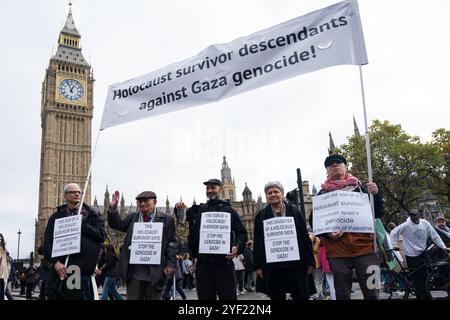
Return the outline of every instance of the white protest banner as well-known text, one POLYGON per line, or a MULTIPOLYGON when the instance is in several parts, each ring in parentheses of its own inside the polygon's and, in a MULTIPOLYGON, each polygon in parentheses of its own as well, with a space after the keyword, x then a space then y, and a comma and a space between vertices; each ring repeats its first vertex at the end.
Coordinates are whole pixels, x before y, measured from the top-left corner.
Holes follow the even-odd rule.
POLYGON ((81 249, 81 232, 82 214, 58 219, 55 220, 53 238, 52 253, 51 257, 56 257, 73 254, 79 253, 81 249))
POLYGON ((334 191, 322 195, 314 196, 312 200, 313 204, 313 233, 317 235, 325 233, 334 232, 341 230, 344 232, 374 233, 374 226, 372 213, 368 195, 363 193, 347 191, 334 191))
POLYGON ((293 217, 278 217, 264 220, 264 235, 266 259, 267 263, 299 260, 300 258, 296 231, 294 219, 293 217))
POLYGON ((159 265, 161 262, 162 240, 163 232, 163 222, 136 222, 133 227, 132 242, 130 248, 130 264, 144 264, 159 265))
POLYGON ((195 56, 142 76, 109 86, 101 123, 101 129, 161 114, 216 101, 283 80, 320 69, 342 64, 359 65, 368 64, 357 0, 348 0, 333 5, 238 39, 226 44, 216 44, 208 47, 195 56))
POLYGON ((199 243, 199 253, 214 254, 226 254, 230 253, 231 242, 230 244, 231 236, 231 214, 227 212, 203 212, 201 216, 200 238, 199 243))

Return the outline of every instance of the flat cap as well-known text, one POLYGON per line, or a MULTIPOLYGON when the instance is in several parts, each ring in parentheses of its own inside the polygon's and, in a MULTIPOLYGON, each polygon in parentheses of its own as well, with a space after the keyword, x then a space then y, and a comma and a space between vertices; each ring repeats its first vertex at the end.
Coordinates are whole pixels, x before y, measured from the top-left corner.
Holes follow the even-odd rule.
POLYGON ((218 179, 209 179, 209 180, 202 183, 205 185, 210 185, 208 184, 223 186, 223 183, 218 179))
POLYGON ((342 156, 338 154, 334 154, 327 157, 326 158, 324 162, 325 168, 329 166, 332 162, 344 163, 345 165, 347 164, 347 160, 342 156))
POLYGON ((152 191, 145 191, 141 193, 136 197, 136 200, 151 199, 157 199, 156 193, 152 191))

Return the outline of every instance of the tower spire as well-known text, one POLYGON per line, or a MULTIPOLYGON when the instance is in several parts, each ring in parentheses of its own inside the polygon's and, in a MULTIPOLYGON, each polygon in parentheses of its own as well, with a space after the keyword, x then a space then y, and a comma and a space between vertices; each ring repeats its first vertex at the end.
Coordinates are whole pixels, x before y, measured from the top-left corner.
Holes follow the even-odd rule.
POLYGON ((332 136, 331 132, 329 132, 329 147, 328 151, 329 155, 333 154, 335 149, 336 149, 332 136))
POLYGON ((62 33, 66 33, 71 36, 80 37, 80 35, 75 25, 75 23, 73 17, 71 7, 72 9, 72 3, 73 2, 69 1, 69 10, 67 18, 65 24, 63 28, 62 33))
POLYGON ((354 115, 353 117, 354 133, 355 136, 360 137, 360 134, 359 129, 356 122, 354 115))
POLYGON ((230 169, 226 159, 226 157, 224 154, 223 159, 221 173, 222 182, 232 182, 231 171, 231 169, 230 169))

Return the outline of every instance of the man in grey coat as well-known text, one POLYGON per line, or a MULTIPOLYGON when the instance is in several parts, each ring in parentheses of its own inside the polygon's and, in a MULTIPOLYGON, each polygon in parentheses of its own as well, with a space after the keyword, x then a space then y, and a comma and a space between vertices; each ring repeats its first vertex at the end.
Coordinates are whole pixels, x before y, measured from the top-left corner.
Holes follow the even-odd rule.
POLYGON ((128 215, 122 220, 117 209, 117 205, 119 201, 119 192, 115 190, 108 212, 108 222, 110 227, 126 233, 125 239, 120 251, 119 259, 118 263, 117 276, 125 281, 127 285, 127 300, 161 300, 163 291, 167 277, 172 277, 175 271, 176 253, 176 248, 175 225, 172 217, 156 209, 156 194, 151 191, 144 191, 136 197, 139 211, 128 215), (155 264, 130 264, 130 247, 132 243, 133 229, 136 222, 159 222, 163 223, 161 250, 161 260, 159 265, 155 264))

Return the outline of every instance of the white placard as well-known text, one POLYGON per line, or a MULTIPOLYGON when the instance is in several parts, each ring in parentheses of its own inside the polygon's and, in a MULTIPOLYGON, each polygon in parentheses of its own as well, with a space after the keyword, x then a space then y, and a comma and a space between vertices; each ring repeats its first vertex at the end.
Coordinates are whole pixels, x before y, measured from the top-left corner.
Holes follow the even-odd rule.
POLYGON ((313 231, 315 235, 332 232, 336 232, 340 230, 344 232, 370 233, 374 233, 374 225, 371 207, 368 195, 363 193, 348 191, 334 191, 322 195, 314 196, 312 200, 313 204, 313 231))
POLYGON ((230 253, 231 242, 230 244, 231 236, 231 214, 227 212, 203 212, 201 218, 199 249, 199 253, 214 254, 226 254, 230 253))
POLYGON ((81 248, 81 232, 82 214, 58 219, 55 220, 53 236, 52 254, 51 257, 56 257, 78 253, 80 252, 81 248))
POLYGON ((159 265, 161 262, 162 240, 163 234, 163 222, 136 222, 133 227, 132 242, 130 248, 130 264, 142 264, 159 265))
POLYGON ((266 259, 267 263, 291 261, 301 260, 300 259, 295 222, 293 217, 278 217, 264 220, 264 236, 266 259))
POLYGON ((161 262, 161 242, 156 242, 152 243, 148 242, 146 243, 140 243, 136 242, 131 244, 130 260, 130 264, 140 264, 159 265, 161 262))

